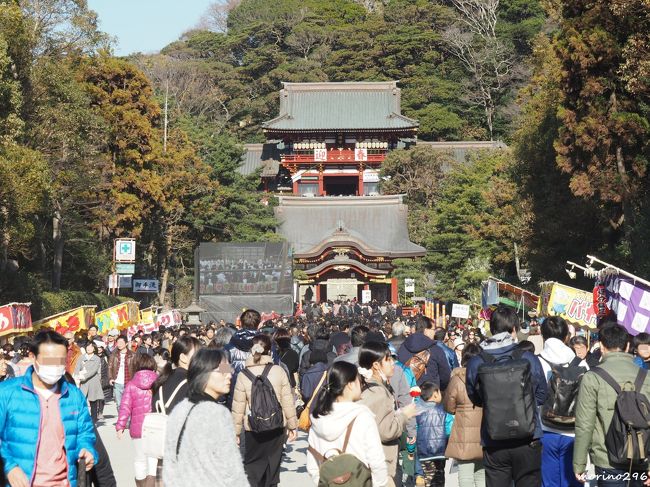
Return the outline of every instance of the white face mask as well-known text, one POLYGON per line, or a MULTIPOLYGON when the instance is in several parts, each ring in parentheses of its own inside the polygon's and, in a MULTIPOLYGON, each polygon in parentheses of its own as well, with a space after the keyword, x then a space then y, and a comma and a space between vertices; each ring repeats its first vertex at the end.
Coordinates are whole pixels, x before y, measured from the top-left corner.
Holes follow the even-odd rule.
POLYGON ((43 383, 49 385, 53 385, 57 383, 64 375, 66 370, 64 365, 42 365, 37 362, 35 363, 38 364, 38 370, 35 369, 36 373, 43 383))

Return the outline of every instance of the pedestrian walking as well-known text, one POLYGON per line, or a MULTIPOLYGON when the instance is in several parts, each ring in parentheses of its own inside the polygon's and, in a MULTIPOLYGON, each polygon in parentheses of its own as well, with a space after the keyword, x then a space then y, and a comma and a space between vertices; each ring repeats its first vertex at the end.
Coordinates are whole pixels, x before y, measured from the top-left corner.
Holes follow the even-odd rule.
POLYGON ((428 381, 440 384, 441 389, 444 391, 449 383, 451 371, 446 355, 442 348, 436 346, 434 339, 435 329, 432 321, 427 317, 422 315, 418 315, 415 322, 415 332, 407 337, 399 349, 398 354, 399 361, 414 368, 411 364, 415 361, 422 361, 421 372, 416 374, 418 384, 428 381))
POLYGON ((161 401, 165 404, 169 403, 165 408, 166 414, 170 414, 174 407, 184 400, 187 396, 188 387, 187 382, 187 374, 189 366, 194 355, 202 346, 201 342, 196 338, 189 336, 183 336, 176 341, 172 346, 171 357, 171 363, 167 364, 153 385, 153 403, 154 405, 161 401))
POLYGON ((79 388, 65 381, 68 342, 63 336, 51 330, 42 330, 35 334, 32 344, 34 363, 22 377, 0 383, 0 440, 3 465, 8 484, 14 487, 56 485, 77 486, 77 462, 83 457, 87 470, 91 470, 98 456, 94 447, 96 438, 85 397, 79 388))
POLYGON ((142 427, 145 415, 152 411, 152 387, 157 377, 157 366, 153 357, 145 353, 136 355, 133 361, 134 376, 126 385, 119 409, 118 419, 115 426, 118 438, 122 438, 124 430, 128 427, 135 451, 134 460, 135 481, 137 487, 154 487, 158 459, 145 456, 142 440, 142 427))
POLYGON ((543 435, 542 442, 542 486, 547 487, 579 487, 580 483, 576 479, 573 473, 572 465, 575 431, 575 405, 581 380, 588 368, 586 361, 576 356, 572 349, 566 345, 569 338, 569 327, 562 317, 549 317, 540 325, 544 344, 540 359, 548 386, 548 397, 541 410, 543 435))
MULTIPOLYGON (((609 443, 610 429, 615 414, 619 412, 616 403, 622 387, 640 393, 646 401, 650 400, 650 381, 647 377, 647 371, 635 365, 632 356, 628 353, 629 345, 629 335, 623 327, 614 323, 604 323, 600 329, 600 349, 602 353, 602 363, 585 374, 580 385, 575 414, 575 440, 573 454, 573 469, 578 482, 584 482, 587 476, 586 467, 588 453, 595 468, 597 487, 638 487, 650 485, 650 469, 648 465, 647 450, 643 449, 643 456, 638 464, 645 466, 641 468, 626 458, 621 464, 614 464, 611 459, 617 454, 609 443)), ((627 437, 624 429, 618 443, 629 445, 631 450, 623 452, 624 456, 639 455, 639 451, 631 447, 635 444, 627 437)), ((640 400, 634 400, 640 407, 644 406, 640 400)))
POLYGON ((415 404, 411 404, 398 410, 392 387, 389 382, 394 373, 395 363, 387 343, 370 341, 361 346, 359 352, 359 373, 362 379, 362 394, 360 403, 368 407, 375 416, 376 421, 383 448, 387 466, 389 486, 395 485, 400 438, 404 432, 408 420, 416 415, 416 409, 415 404))
POLYGON ((542 428, 537 408, 546 400, 547 386, 542 367, 538 358, 531 353, 520 349, 516 341, 519 322, 516 312, 511 308, 499 306, 494 311, 490 320, 490 329, 492 337, 481 343, 482 352, 467 363, 466 387, 468 396, 474 405, 483 408, 481 439, 484 450, 483 457, 487 487, 505 487, 514 481, 515 487, 539 487, 541 483, 542 428))
POLYGON ((472 403, 467 394, 466 385, 466 368, 468 361, 482 352, 478 344, 471 342, 465 346, 461 360, 461 367, 453 370, 451 380, 445 395, 443 404, 446 411, 455 417, 445 455, 448 458, 456 459, 458 464, 458 487, 485 487, 485 473, 483 463, 483 453, 480 434, 482 417, 482 409, 472 403))
POLYGON ((293 441, 296 437, 297 420, 295 404, 288 376, 283 368, 274 364, 271 355, 271 339, 267 335, 259 334, 252 339, 251 355, 246 361, 246 367, 237 377, 233 398, 232 411, 236 434, 238 439, 243 427, 245 431, 245 444, 244 465, 250 484, 254 486, 265 487, 276 486, 279 482, 280 465, 285 441, 293 441), (275 420, 273 429, 257 428, 256 423, 251 423, 251 418, 257 420, 261 415, 270 416, 275 420), (265 397, 269 402, 265 404, 259 403, 265 410, 256 414, 256 407, 261 398, 254 395, 265 391, 269 392, 265 397), (251 415, 244 415, 247 410, 251 411, 251 415))
POLYGON ((98 403, 98 412, 97 419, 101 420, 105 419, 103 415, 105 403, 111 399, 112 399, 112 388, 110 384, 108 359, 106 352, 106 344, 100 340, 96 340, 95 343, 97 346, 97 355, 100 360, 100 380, 103 394, 103 398, 98 403))
POLYGON ((101 360, 97 355, 97 346, 91 342, 85 346, 85 353, 77 363, 73 376, 79 387, 84 394, 89 404, 93 425, 97 422, 98 418, 99 404, 104 398, 104 394, 101 383, 101 360))
POLYGON ((445 453, 454 418, 451 414, 447 413, 442 405, 442 394, 438 385, 431 382, 425 382, 420 386, 421 392, 420 397, 416 399, 420 410, 417 419, 417 457, 421 466, 425 483, 429 487, 445 487, 445 466, 446 462, 445 453))
POLYGON ((361 395, 361 384, 356 365, 343 361, 333 364, 328 374, 326 382, 317 395, 311 410, 311 426, 308 438, 309 449, 307 453, 307 470, 315 483, 319 484, 319 462, 317 457, 324 456, 333 451, 343 451, 356 457, 370 470, 373 487, 385 487, 388 483, 387 466, 379 433, 373 413, 364 405, 359 402, 361 395), (343 447, 348 429, 350 433, 345 450, 343 447))
POLYGON ((219 398, 229 393, 232 369, 223 350, 209 349, 199 349, 193 357, 187 373, 188 389, 188 397, 179 403, 170 414, 167 426, 163 467, 163 479, 165 487, 209 486, 214 487, 246 487, 250 485, 245 473, 237 442, 231 414, 224 406, 218 403, 219 398))
POLYGON ((126 385, 131 379, 133 372, 133 363, 134 353, 128 348, 126 335, 119 335, 116 340, 116 347, 109 359, 109 382, 113 389, 116 406, 119 411, 122 395, 126 385))

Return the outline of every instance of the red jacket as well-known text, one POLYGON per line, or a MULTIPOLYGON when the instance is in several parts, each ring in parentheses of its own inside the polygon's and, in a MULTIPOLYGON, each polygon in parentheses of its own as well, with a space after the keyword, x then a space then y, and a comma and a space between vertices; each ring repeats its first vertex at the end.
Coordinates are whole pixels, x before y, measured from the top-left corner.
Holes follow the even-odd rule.
POLYGON ((132 380, 127 383, 121 400, 118 418, 116 425, 116 430, 124 430, 130 417, 131 420, 129 428, 131 438, 141 438, 144 416, 152 410, 152 386, 158 375, 156 372, 149 370, 140 370, 134 374, 132 380))

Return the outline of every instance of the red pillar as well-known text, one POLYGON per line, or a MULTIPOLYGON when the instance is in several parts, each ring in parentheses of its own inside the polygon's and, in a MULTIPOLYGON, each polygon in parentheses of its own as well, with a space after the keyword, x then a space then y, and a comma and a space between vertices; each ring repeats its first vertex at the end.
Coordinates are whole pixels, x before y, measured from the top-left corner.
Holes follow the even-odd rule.
POLYGON ((358 176, 359 180, 358 189, 358 196, 360 196, 364 195, 364 191, 363 172, 363 166, 359 166, 359 172, 358 176))
POLYGON ((315 286, 316 289, 315 294, 315 299, 317 303, 320 303, 320 299, 321 289, 320 283, 316 283, 315 286))
POLYGON ((294 181, 293 184, 293 193, 294 195, 298 195, 298 181, 294 181))
POLYGON ((392 279, 391 277, 391 302, 396 304, 399 302, 398 287, 398 282, 397 278, 393 277, 392 279))
POLYGON ((323 172, 321 171, 319 171, 318 182, 318 194, 321 196, 325 196, 324 189, 324 179, 323 172))

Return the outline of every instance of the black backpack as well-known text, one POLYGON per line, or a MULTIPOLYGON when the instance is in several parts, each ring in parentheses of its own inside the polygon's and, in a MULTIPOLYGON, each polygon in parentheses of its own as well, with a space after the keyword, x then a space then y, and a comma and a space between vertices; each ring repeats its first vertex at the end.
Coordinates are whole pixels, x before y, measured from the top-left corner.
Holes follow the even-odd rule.
POLYGON ((555 365, 547 361, 551 367, 551 376, 548 386, 548 396, 542 408, 541 418, 544 425, 557 429, 568 430, 574 429, 575 425, 575 411, 579 389, 582 378, 588 369, 579 365, 583 360, 576 356, 567 366, 555 365))
POLYGON ((647 471, 649 467, 648 455, 650 454, 650 401, 641 391, 648 373, 647 369, 639 369, 633 388, 631 382, 626 382, 622 388, 612 376, 599 366, 592 370, 610 385, 617 393, 613 417, 605 438, 605 443, 609 460, 613 467, 634 471, 647 471))
POLYGON ((279 402, 272 385, 268 378, 268 374, 274 364, 267 364, 264 369, 261 375, 255 376, 249 369, 243 369, 241 372, 251 380, 251 401, 249 419, 249 424, 252 432, 260 433, 279 429, 284 427, 284 421, 282 408, 279 402))
POLYGON ((483 350, 480 355, 485 362, 478 367, 478 382, 482 398, 483 408, 483 419, 489 437, 493 440, 522 440, 532 438, 535 430, 535 417, 537 413, 536 403, 532 383, 531 366, 530 362, 522 357, 524 352, 516 349, 511 356, 504 356, 498 359, 483 350))

